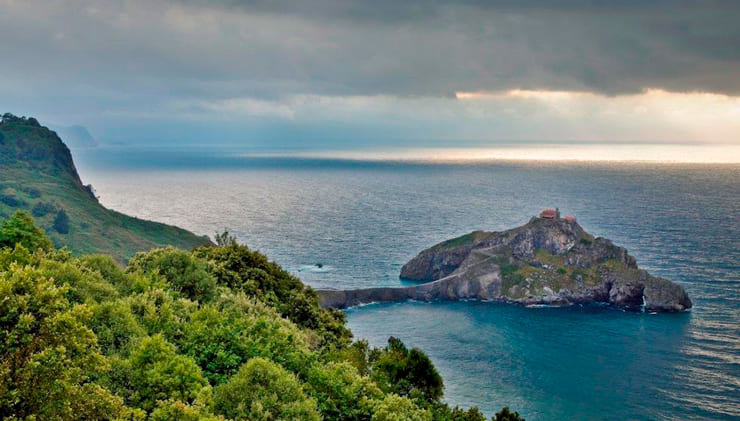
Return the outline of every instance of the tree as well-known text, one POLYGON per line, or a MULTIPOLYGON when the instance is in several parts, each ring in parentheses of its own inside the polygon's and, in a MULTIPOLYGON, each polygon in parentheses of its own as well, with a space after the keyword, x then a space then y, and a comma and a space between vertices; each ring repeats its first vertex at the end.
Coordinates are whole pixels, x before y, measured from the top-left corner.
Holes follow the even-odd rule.
POLYGON ((216 280, 207 270, 207 263, 201 259, 188 252, 171 247, 156 249, 143 253, 138 253, 130 260, 128 268, 129 272, 141 271, 143 273, 154 276, 159 275, 163 276, 173 289, 194 300, 207 301, 215 296, 216 280))
POLYGON ((124 365, 130 365, 130 373, 129 384, 131 388, 131 401, 146 410, 150 411, 156 406, 157 401, 171 398, 191 404, 208 387, 208 383, 202 375, 200 369, 194 361, 189 357, 177 354, 174 346, 166 341, 161 335, 154 335, 143 339, 131 353, 129 360, 124 365))
POLYGON ((493 420, 498 421, 525 421, 518 412, 511 412, 508 407, 504 407, 500 411, 496 413, 493 420))
POLYGON ((324 418, 339 421, 362 420, 369 420, 372 415, 374 401, 382 398, 383 394, 377 386, 368 377, 360 376, 356 368, 347 362, 334 362, 326 365, 315 365, 309 372, 306 380, 310 387, 310 394, 317 400, 320 411, 324 418))
POLYGON ((320 417, 316 407, 316 402, 305 395, 297 378, 286 370, 268 360, 261 358, 253 358, 241 367, 238 372, 226 383, 216 388, 214 392, 214 407, 216 412, 234 420, 290 421, 295 420, 318 421, 320 417))
POLYGON ((420 408, 407 398, 399 396, 395 394, 388 394, 385 398, 376 404, 371 421, 431 421, 432 417, 430 412, 420 408))
POLYGON ((28 249, 34 251, 38 249, 50 251, 53 247, 51 240, 47 237, 43 229, 37 226, 29 213, 25 211, 16 211, 11 218, 4 221, 0 228, 0 247, 14 247, 17 243, 28 249))
POLYGON ((409 351, 399 338, 390 337, 387 346, 384 350, 375 352, 373 359, 373 377, 387 390, 405 396, 415 397, 419 395, 428 402, 434 402, 439 400, 443 393, 443 381, 430 359, 420 350, 415 348, 409 351))
POLYGON ((202 405, 190 405, 178 400, 171 399, 159 402, 157 408, 151 414, 150 421, 223 421, 224 417, 218 417, 212 414, 202 405))
POLYGON ((0 375, 0 418, 73 420, 80 419, 107 419, 114 418, 125 410, 121 399, 94 381, 108 370, 107 360, 99 352, 94 333, 80 322, 90 316, 89 311, 83 304, 74 306, 66 299, 67 285, 58 285, 41 270, 28 266, 12 265, 8 271, 0 272, 0 375))
POLYGON ((305 333, 301 331, 293 324, 283 318, 273 309, 263 303, 240 294, 225 294, 216 302, 205 305, 191 313, 188 320, 182 327, 182 333, 177 344, 184 353, 194 358, 214 386, 223 383, 236 373, 243 364, 254 357, 262 357, 267 358, 295 372, 306 369, 310 354, 305 333))
POLYGON ((65 234, 69 233, 69 218, 66 212, 62 208, 58 212, 56 217, 53 223, 53 227, 57 232, 61 234, 65 234))

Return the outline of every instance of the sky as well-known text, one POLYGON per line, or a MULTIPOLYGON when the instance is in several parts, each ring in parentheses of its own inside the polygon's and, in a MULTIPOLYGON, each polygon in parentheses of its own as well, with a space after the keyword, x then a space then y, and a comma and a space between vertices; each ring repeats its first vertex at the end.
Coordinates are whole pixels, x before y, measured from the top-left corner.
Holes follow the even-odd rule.
POLYGON ((101 143, 145 145, 234 145, 269 148, 494 147, 501 145, 561 144, 675 144, 724 145, 736 152, 740 137, 740 1, 635 0, 489 0, 303 0, 114 0, 0 0, 0 112, 37 116, 44 124, 85 126, 101 143))

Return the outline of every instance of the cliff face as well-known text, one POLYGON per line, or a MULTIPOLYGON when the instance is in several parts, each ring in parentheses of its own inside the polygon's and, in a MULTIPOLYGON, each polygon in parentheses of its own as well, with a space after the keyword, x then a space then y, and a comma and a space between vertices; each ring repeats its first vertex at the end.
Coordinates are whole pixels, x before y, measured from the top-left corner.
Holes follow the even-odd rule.
POLYGON ((412 299, 421 300, 447 300, 470 299, 509 301, 524 304, 540 304, 561 305, 598 302, 638 308, 643 306, 648 311, 682 311, 691 307, 691 301, 682 287, 665 279, 652 276, 638 267, 634 258, 624 249, 603 238, 594 238, 583 230, 577 222, 554 219, 534 218, 524 225, 504 232, 487 232, 477 231, 462 237, 444 242, 423 251, 401 268, 401 278, 423 282, 415 286, 399 288, 376 288, 347 291, 324 290, 319 292, 323 304, 332 307, 345 307, 364 303, 412 299))

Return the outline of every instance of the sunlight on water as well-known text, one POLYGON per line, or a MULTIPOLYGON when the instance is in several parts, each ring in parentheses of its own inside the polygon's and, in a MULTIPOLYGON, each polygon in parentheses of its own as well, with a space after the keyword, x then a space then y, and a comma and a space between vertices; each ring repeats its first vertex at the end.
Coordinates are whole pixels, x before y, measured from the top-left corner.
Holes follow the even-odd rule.
POLYGON ((514 144, 487 148, 398 148, 366 150, 326 151, 301 151, 264 154, 249 154, 244 156, 257 156, 321 158, 384 161, 434 161, 447 162, 505 160, 558 161, 608 161, 612 162, 627 161, 693 163, 740 163, 740 145, 705 145, 639 144, 619 145, 585 144, 581 145, 567 144, 533 145, 514 144))

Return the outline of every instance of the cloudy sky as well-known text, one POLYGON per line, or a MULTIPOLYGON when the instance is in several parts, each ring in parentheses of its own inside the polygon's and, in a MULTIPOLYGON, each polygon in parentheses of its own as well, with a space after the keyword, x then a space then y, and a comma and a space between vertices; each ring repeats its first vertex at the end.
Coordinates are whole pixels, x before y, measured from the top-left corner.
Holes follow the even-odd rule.
POLYGON ((265 147, 442 146, 488 146, 503 143, 710 143, 740 146, 740 1, 599 0, 405 0, 270 0, 94 0, 0 0, 0 111, 37 116, 41 121, 59 125, 83 124, 102 142, 140 144, 234 144, 265 147))

